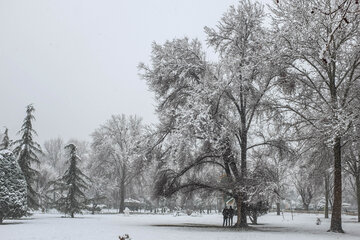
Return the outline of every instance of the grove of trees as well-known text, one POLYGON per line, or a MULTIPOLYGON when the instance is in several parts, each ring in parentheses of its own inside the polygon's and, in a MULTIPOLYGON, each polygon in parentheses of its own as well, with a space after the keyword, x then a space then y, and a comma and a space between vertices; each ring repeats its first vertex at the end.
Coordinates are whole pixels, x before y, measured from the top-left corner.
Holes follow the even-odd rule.
MULTIPOLYGON (((298 171, 296 188, 303 201, 303 206, 307 208, 315 194, 314 190, 322 181, 322 175, 325 180, 327 205, 329 200, 329 174, 333 180, 332 217, 330 231, 343 232, 341 221, 343 176, 342 157, 350 149, 351 139, 355 138, 359 115, 358 107, 360 70, 359 33, 359 1, 278 1, 271 7, 270 26, 266 28, 264 7, 259 3, 243 0, 236 6, 231 6, 215 28, 205 27, 208 45, 219 54, 216 62, 207 60, 205 51, 198 40, 176 39, 161 44, 153 43, 151 65, 139 64, 142 75, 156 96, 160 122, 159 131, 163 151, 168 153, 168 165, 164 164, 162 174, 158 175, 157 188, 160 195, 168 196, 183 189, 193 191, 198 189, 220 191, 236 198, 239 216, 237 226, 246 226, 246 206, 254 201, 261 201, 263 196, 268 196, 267 191, 274 191, 274 181, 265 171, 257 157, 270 149, 288 154, 286 161, 297 161, 298 171), (323 162, 323 156, 327 157, 328 164, 322 165, 325 169, 317 169, 319 161, 323 162), (325 145, 321 154, 315 146, 325 145), (214 181, 214 175, 219 180, 224 173, 224 181, 214 181), (309 184, 305 186, 301 185, 305 178, 309 184), (316 179, 312 176, 316 170, 316 179)), ((350 164, 353 174, 355 164, 350 164)))

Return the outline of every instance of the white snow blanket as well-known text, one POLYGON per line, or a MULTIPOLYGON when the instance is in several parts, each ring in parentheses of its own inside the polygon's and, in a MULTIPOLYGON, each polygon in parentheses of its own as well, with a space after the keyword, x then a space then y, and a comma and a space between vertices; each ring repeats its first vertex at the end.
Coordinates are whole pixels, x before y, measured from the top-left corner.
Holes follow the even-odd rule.
POLYGON ((5 224, 0 226, 0 240, 7 240, 118 240, 118 237, 128 234, 132 240, 197 240, 201 239, 214 240, 302 240, 338 239, 345 240, 360 240, 360 223, 355 222, 357 217, 353 216, 343 216, 343 227, 346 233, 345 234, 327 233, 330 224, 329 219, 324 219, 322 215, 308 214, 294 214, 294 220, 291 220, 291 215, 285 213, 284 218, 271 213, 259 218, 260 225, 255 227, 249 231, 239 231, 235 229, 221 227, 222 223, 222 215, 204 215, 195 217, 189 216, 157 215, 131 215, 127 217, 122 214, 84 215, 77 215, 75 219, 61 217, 61 215, 53 214, 36 214, 32 217, 19 220, 5 220, 5 224), (316 225, 317 216, 322 220, 321 225, 316 225))

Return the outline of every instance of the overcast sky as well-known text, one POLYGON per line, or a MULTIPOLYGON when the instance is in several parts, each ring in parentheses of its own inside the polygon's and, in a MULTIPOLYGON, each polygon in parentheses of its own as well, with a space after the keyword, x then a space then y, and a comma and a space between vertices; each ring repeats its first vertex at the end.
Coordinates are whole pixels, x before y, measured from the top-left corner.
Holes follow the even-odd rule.
MULTIPOLYGON (((139 62, 149 63, 152 41, 161 43, 168 39, 187 36, 205 41, 204 26, 214 27, 229 6, 236 3, 236 0, 70 0, 19 1, 15 0, 0 0, 0 131, 4 132, 2 126, 8 126, 11 138, 16 137, 15 133, 19 130, 25 115, 25 106, 33 102, 36 109, 36 121, 34 125, 39 135, 37 139, 41 144, 46 140, 60 136, 66 140, 72 138, 91 141, 90 134, 114 114, 135 114, 143 117, 145 123, 156 123, 153 94, 148 91, 145 83, 138 75, 137 66, 139 62)), ((262 0, 266 4, 272 0, 262 0)))

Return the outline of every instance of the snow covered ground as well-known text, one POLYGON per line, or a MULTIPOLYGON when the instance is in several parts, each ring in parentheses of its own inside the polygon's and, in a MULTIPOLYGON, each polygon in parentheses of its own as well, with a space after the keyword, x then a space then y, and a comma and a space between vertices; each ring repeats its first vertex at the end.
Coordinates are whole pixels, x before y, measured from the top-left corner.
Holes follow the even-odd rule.
POLYGON ((307 214, 295 214, 293 221, 290 214, 285 213, 284 218, 271 213, 260 218, 259 221, 262 225, 257 226, 248 231, 239 231, 235 229, 221 227, 222 220, 222 216, 218 215, 188 216, 158 215, 134 215, 126 216, 117 214, 91 215, 79 215, 74 219, 68 218, 64 218, 56 214, 35 214, 30 218, 26 218, 19 220, 5 220, 5 224, 0 226, 0 240, 117 240, 119 235, 128 233, 133 240, 200 240, 210 240, 215 239, 228 240, 280 240, 284 239, 289 240, 294 239, 299 240, 310 239, 339 239, 343 240, 360 239, 360 223, 356 223, 356 217, 348 216, 343 216, 343 227, 346 232, 345 234, 328 233, 329 224, 329 220, 324 220, 321 215, 307 214), (320 217, 322 221, 321 225, 315 225, 316 217, 320 217))

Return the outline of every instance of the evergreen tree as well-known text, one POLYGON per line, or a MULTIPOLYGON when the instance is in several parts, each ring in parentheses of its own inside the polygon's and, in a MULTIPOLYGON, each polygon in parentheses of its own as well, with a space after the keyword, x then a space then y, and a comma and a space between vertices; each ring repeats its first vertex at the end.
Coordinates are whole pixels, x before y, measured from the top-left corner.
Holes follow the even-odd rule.
POLYGON ((2 223, 4 218, 20 217, 26 214, 27 206, 27 192, 26 181, 24 175, 21 170, 18 164, 12 154, 10 150, 0 150, 0 224, 2 223))
POLYGON ((85 195, 83 191, 89 187, 86 181, 90 179, 85 175, 82 172, 77 166, 78 162, 80 158, 77 154, 77 149, 74 144, 70 144, 64 147, 69 150, 69 157, 68 164, 69 162, 69 167, 65 173, 65 175, 60 179, 60 183, 63 187, 63 189, 66 194, 64 197, 60 198, 57 202, 58 209, 66 214, 68 214, 73 218, 75 213, 81 213, 81 210, 86 208, 85 204, 86 200, 85 195))
POLYGON ((10 140, 8 134, 8 130, 9 129, 5 128, 4 136, 1 143, 0 144, 0 150, 8 149, 10 145, 10 140))
POLYGON ((32 168, 31 164, 40 164, 37 154, 42 154, 41 148, 39 144, 33 141, 33 135, 37 134, 33 127, 32 123, 35 119, 33 113, 35 109, 32 104, 27 106, 26 115, 21 129, 18 133, 22 135, 21 139, 14 142, 15 147, 14 151, 13 151, 17 159, 21 169, 25 177, 27 185, 27 194, 28 208, 35 209, 39 207, 38 202, 38 195, 32 186, 34 182, 35 178, 39 172, 32 168))

